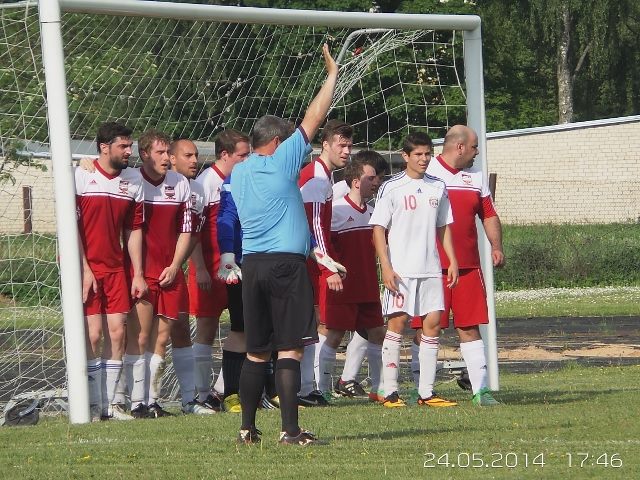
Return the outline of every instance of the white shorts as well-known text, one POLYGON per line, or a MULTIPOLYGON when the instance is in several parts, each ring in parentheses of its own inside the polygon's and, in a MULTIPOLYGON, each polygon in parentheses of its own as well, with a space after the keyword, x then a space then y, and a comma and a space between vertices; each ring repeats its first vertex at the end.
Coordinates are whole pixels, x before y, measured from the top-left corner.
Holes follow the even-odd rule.
POLYGON ((399 292, 395 294, 385 288, 382 301, 383 316, 389 316, 400 312, 404 312, 410 316, 424 316, 431 312, 444 310, 444 295, 441 277, 428 277, 426 278, 403 278, 399 283, 399 292))

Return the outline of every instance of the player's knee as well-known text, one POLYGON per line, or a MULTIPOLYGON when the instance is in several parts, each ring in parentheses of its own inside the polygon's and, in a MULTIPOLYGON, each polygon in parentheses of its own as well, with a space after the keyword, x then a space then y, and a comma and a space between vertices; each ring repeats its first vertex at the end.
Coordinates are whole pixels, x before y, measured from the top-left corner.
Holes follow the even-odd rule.
POLYGON ((384 327, 375 327, 377 328, 370 329, 367 331, 368 337, 368 341, 374 344, 382 345, 384 339, 385 331, 384 327))
POLYGON ((345 332, 343 331, 328 329, 326 336, 325 344, 334 349, 336 349, 339 347, 345 332))

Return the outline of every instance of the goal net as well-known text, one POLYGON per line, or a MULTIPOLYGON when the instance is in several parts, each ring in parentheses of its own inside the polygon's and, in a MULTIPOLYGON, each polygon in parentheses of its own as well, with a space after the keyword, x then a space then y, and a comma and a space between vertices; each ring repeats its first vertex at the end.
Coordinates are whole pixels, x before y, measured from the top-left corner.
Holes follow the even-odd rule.
MULTIPOLYGON (((305 109, 324 80, 325 73, 320 51, 323 43, 328 43, 340 66, 340 79, 330 115, 354 125, 354 149, 373 148, 390 157, 394 169, 399 168, 397 151, 404 135, 415 130, 427 131, 433 138, 441 138, 450 125, 467 122, 467 89, 464 82, 463 32, 453 30, 366 28, 303 25, 310 12, 300 12, 298 25, 278 25, 271 19, 260 22, 197 21, 63 12, 62 23, 72 155, 76 158, 95 153, 94 139, 98 125, 107 120, 121 120, 134 130, 135 137, 152 126, 176 137, 197 140, 206 159, 211 160, 213 137, 227 127, 250 133, 254 120, 267 113, 298 121, 304 116, 305 109)), ((0 406, 23 392, 65 388, 65 364, 56 233, 53 180, 38 10, 34 1, 0 5, 0 406)), ((171 367, 166 373, 164 393, 169 400, 177 394, 171 367)), ((181 5, 161 4, 168 9, 180 10, 181 5)))

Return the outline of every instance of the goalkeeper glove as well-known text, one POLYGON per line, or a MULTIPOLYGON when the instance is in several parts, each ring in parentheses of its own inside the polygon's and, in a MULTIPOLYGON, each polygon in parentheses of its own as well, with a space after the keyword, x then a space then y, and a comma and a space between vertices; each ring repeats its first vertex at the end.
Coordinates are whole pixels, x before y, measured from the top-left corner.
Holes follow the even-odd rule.
POLYGON ((217 275, 218 279, 222 280, 227 284, 236 284, 242 280, 242 275, 240 267, 236 264, 235 259, 235 253, 222 253, 220 259, 220 266, 217 275))
POLYGON ((341 277, 345 277, 347 272, 346 268, 341 264, 334 260, 329 256, 321 252, 321 250, 317 247, 310 252, 310 257, 315 260, 318 264, 323 266, 329 270, 334 273, 338 273, 341 277))

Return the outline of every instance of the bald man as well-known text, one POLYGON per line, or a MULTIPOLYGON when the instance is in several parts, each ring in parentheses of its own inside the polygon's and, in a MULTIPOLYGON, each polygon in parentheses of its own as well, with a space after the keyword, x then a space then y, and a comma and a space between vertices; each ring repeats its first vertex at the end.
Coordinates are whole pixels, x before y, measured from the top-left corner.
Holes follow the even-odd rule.
MULTIPOLYGON (((427 169, 427 174, 440 178, 446 183, 454 219, 451 229, 459 270, 459 280, 455 290, 444 287, 445 297, 445 308, 441 316, 441 328, 449 327, 449 312, 453 312, 453 322, 459 337, 461 352, 467 366, 473 393, 472 404, 479 406, 493 406, 498 404, 487 387, 487 369, 483 341, 480 335, 479 326, 488 323, 486 295, 480 262, 476 216, 481 220, 491 248, 494 267, 503 267, 505 260, 502 244, 502 230, 485 177, 481 169, 473 166, 474 160, 478 153, 478 137, 475 131, 465 125, 455 125, 446 133, 442 153, 432 160, 427 169)), ((449 260, 439 241, 438 248, 443 270, 443 282, 446 282, 446 274, 449 260)), ((411 325, 419 330, 420 324, 414 320, 411 325)), ((421 331, 417 330, 416 338, 420 338, 421 331)))

